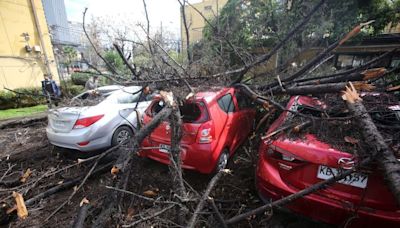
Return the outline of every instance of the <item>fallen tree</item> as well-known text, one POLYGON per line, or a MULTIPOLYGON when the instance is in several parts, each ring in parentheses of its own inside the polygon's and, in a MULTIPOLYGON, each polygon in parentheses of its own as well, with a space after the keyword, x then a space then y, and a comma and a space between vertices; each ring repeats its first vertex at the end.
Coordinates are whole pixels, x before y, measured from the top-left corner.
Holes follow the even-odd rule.
POLYGON ((351 82, 350 84, 346 89, 343 96, 343 99, 346 100, 349 110, 354 114, 359 115, 359 118, 356 119, 358 125, 362 131, 365 143, 369 146, 370 149, 364 156, 375 159, 383 170, 385 178, 391 190, 397 201, 397 204, 400 205, 400 163, 394 154, 392 150, 386 143, 384 139, 375 125, 363 104, 361 99, 357 91, 351 82))

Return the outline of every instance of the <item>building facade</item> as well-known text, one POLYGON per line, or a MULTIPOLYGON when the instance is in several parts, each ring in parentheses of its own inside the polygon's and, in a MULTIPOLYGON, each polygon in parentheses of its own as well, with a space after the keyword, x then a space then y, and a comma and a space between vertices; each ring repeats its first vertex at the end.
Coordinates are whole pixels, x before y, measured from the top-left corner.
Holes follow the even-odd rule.
MULTIPOLYGON (((227 2, 229 0, 203 0, 202 2, 190 5, 186 5, 184 9, 185 14, 189 32, 189 44, 194 44, 198 42, 202 39, 203 33, 203 29, 206 25, 207 22, 204 19, 194 8, 201 12, 202 15, 208 19, 211 19, 219 15, 220 11, 227 2)), ((186 49, 186 33, 182 15, 181 16, 181 33, 182 49, 186 49)))
POLYGON ((69 27, 64 0, 42 0, 45 14, 48 26, 52 35, 52 40, 53 44, 59 44, 63 45, 72 43, 71 42, 70 32, 69 27))
POLYGON ((39 87, 45 75, 51 75, 54 80, 58 81, 59 77, 53 53, 53 49, 41 0, 0 0, 0 7, 0 90, 7 88, 12 89, 24 87, 39 87))

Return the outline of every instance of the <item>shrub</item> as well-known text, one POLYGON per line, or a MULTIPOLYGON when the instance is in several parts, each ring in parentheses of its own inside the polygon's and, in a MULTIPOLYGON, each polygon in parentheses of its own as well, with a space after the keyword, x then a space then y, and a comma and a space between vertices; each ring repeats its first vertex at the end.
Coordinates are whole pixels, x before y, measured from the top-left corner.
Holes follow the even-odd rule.
POLYGON ((84 86, 86 82, 92 75, 92 74, 76 72, 71 74, 71 79, 73 83, 73 84, 77 85, 81 85, 84 86))
POLYGON ((83 92, 84 92, 84 87, 80 85, 70 85, 68 88, 71 95, 73 97, 83 92))
POLYGON ((0 110, 13 108, 28 107, 46 103, 46 99, 42 96, 42 89, 37 87, 34 87, 30 88, 21 88, 15 89, 16 93, 9 91, 0 91, 0 110))

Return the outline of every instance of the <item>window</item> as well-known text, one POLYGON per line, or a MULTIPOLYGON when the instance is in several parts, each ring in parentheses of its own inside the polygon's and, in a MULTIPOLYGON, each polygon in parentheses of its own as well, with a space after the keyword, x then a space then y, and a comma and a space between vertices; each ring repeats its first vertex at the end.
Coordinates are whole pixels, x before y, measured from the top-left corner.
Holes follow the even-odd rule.
POLYGON ((206 105, 202 102, 199 102, 195 103, 186 103, 179 107, 183 122, 186 123, 201 123, 206 121, 209 119, 208 114, 206 107, 206 105))
POLYGON ((235 110, 235 108, 232 97, 230 94, 226 94, 218 100, 218 104, 221 109, 225 112, 227 113, 234 112, 235 110))
POLYGON ((248 109, 252 107, 252 103, 250 99, 249 100, 248 96, 244 95, 239 92, 235 92, 235 96, 237 100, 238 104, 239 111, 240 110, 248 109))
POLYGON ((163 109, 165 105, 164 101, 161 100, 157 102, 152 106, 151 111, 152 116, 156 115, 159 112, 163 109))
POLYGON ((125 93, 121 93, 117 98, 118 103, 121 104, 127 104, 137 102, 139 97, 137 94, 133 95, 129 93, 123 92, 125 93))

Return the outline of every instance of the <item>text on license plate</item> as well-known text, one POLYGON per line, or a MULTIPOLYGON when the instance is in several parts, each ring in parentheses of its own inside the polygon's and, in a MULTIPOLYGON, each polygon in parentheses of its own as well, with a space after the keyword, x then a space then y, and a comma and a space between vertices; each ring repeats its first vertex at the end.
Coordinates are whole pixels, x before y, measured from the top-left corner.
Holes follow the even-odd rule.
MULTIPOLYGON (((347 176, 338 182, 342 184, 354 186, 354 187, 365 188, 367 184, 368 180, 368 176, 364 174, 360 173, 351 173, 353 174, 347 176)), ((341 170, 321 165, 320 165, 318 170, 317 177, 325 180, 337 175, 341 174, 341 170)))
POLYGON ((170 145, 160 144, 159 147, 159 151, 165 153, 169 153, 170 151, 170 145))

